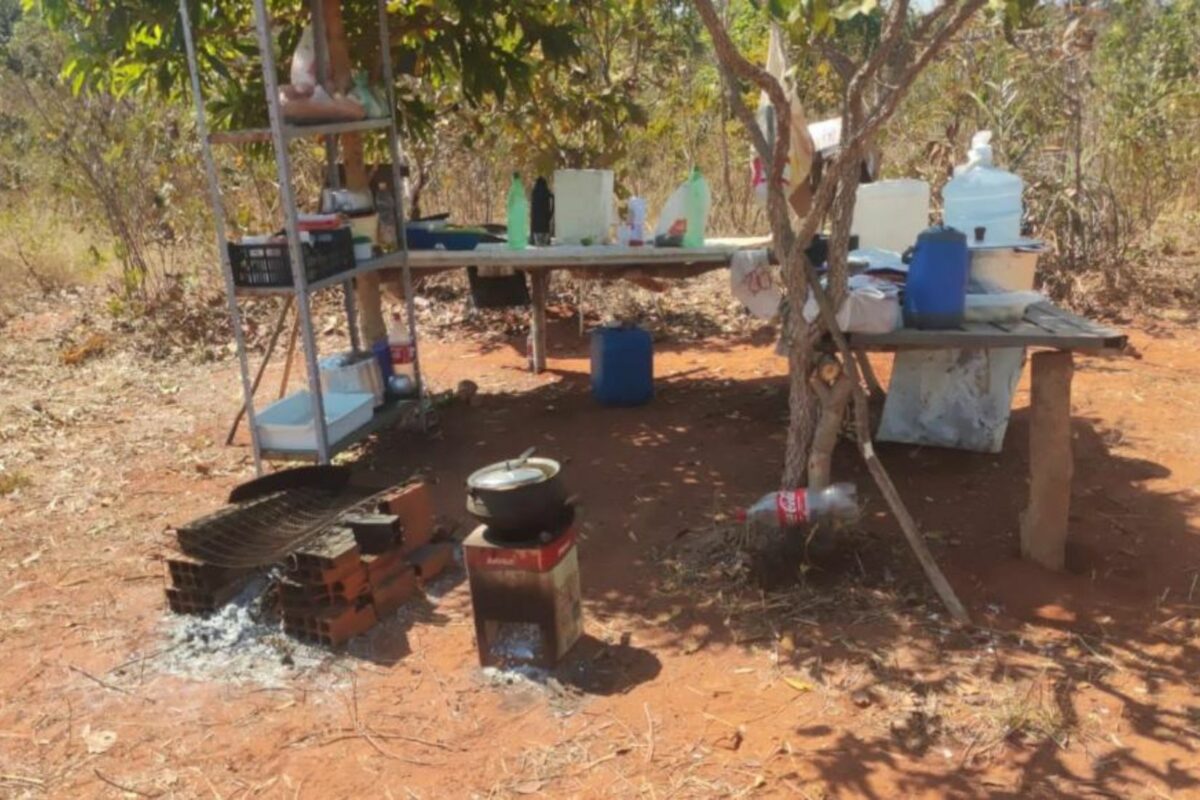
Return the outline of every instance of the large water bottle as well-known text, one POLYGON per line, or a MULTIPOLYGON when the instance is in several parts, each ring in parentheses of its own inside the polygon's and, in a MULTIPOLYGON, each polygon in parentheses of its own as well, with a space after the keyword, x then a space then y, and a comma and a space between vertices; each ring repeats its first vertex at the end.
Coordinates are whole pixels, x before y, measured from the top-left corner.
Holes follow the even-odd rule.
POLYGON ((525 249, 528 244, 530 226, 529 203, 519 173, 514 172, 507 198, 507 240, 509 249, 520 250, 525 249))
POLYGON ((945 225, 961 231, 973 242, 992 245, 1013 244, 1020 238, 1023 209, 1022 201, 1023 181, 1019 176, 994 166, 990 131, 980 131, 973 137, 967 163, 955 168, 955 175, 943 189, 945 225), (976 234, 981 227, 984 235, 981 241, 976 234))
POLYGON ((704 246, 707 219, 711 202, 711 195, 707 182, 698 167, 693 169, 686 184, 685 203, 685 215, 687 227, 682 238, 682 246, 686 248, 696 248, 704 246))

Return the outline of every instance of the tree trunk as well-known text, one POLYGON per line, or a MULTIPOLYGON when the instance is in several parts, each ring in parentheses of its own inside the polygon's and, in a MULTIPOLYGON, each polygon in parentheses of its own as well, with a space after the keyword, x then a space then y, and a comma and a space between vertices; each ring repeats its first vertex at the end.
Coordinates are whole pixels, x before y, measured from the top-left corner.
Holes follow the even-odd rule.
POLYGON ((813 345, 816 329, 803 319, 803 305, 808 293, 802 264, 795 262, 807 258, 799 247, 794 247, 790 262, 783 266, 788 305, 784 341, 788 347, 789 370, 789 422, 785 453, 785 465, 781 483, 784 490, 804 486, 810 449, 816 428, 819 406, 809 381, 813 363, 813 345))
POLYGON ((831 387, 827 386, 820 375, 814 374, 811 380, 815 394, 819 397, 821 405, 820 418, 815 431, 809 454, 807 486, 811 489, 823 489, 832 482, 832 456, 839 438, 852 387, 852 381, 846 373, 838 367, 838 374, 831 387))

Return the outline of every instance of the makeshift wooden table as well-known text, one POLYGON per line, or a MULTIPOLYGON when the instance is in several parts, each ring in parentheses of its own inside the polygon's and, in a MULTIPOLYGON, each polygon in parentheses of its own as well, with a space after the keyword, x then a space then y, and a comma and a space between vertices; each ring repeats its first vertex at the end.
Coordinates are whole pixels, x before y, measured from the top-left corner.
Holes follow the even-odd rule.
POLYGON ((1126 335, 1073 314, 1044 301, 1029 307, 1020 323, 966 323, 960 329, 944 330, 902 329, 884 334, 846 334, 850 347, 857 352, 889 352, 906 349, 1037 348, 1031 359, 1030 498, 1019 524, 1022 556, 1055 570, 1063 568, 1073 470, 1070 418, 1070 399, 1074 352, 1117 353, 1126 347, 1126 335))
MULTIPOLYGON (((417 276, 470 267, 510 267, 528 273, 530 278, 531 312, 532 366, 534 372, 544 371, 546 362, 546 338, 545 309, 550 272, 567 271, 575 277, 588 280, 687 278, 728 267, 733 256, 739 250, 765 248, 771 243, 768 237, 728 239, 709 239, 705 246, 697 248, 675 248, 635 247, 608 245, 531 247, 521 250, 513 250, 504 245, 484 245, 469 251, 434 250, 413 250, 408 253, 408 266, 417 276)), ((381 270, 385 279, 403 260, 403 254, 397 253, 380 257, 359 266, 356 271, 381 270)))

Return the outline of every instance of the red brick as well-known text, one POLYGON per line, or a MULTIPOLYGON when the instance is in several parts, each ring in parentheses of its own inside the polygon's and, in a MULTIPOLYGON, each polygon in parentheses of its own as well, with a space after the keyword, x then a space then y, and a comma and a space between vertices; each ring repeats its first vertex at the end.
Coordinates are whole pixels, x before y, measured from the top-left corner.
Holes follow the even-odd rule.
POLYGON ((403 533, 403 544, 406 552, 411 552, 429 542, 433 534, 434 520, 434 511, 430 486, 423 482, 414 482, 401 487, 385 496, 380 502, 379 513, 392 514, 399 517, 403 533))
POLYGON ((368 575, 365 565, 360 563, 356 569, 348 571, 329 583, 309 583, 286 578, 280 582, 280 594, 281 604, 286 608, 302 609, 306 608, 331 606, 352 601, 369 591, 368 575))
POLYGON ((375 625, 378 620, 374 606, 368 597, 364 596, 357 599, 354 603, 341 605, 321 610, 317 613, 299 613, 284 611, 284 629, 290 634, 302 639, 334 647, 341 646, 350 639, 365 632, 375 625))
POLYGON ((415 593, 417 582, 415 570, 410 565, 404 565, 405 568, 390 580, 372 587, 372 598, 376 613, 379 618, 383 619, 391 615, 415 593))
POLYGON ((315 541, 296 551, 289 560, 289 576, 299 582, 333 584, 347 574, 361 567, 361 552, 351 531, 345 528, 335 528, 315 541))
POLYGON ((247 583, 248 576, 243 576, 222 587, 211 590, 200 590, 184 588, 168 587, 166 593, 169 606, 174 613, 206 614, 216 611, 230 601, 247 583))
POLYGON ((398 546, 385 553, 381 554, 363 556, 362 560, 364 564, 368 575, 368 579, 372 586, 390 581, 405 570, 411 570, 411 566, 407 563, 403 549, 398 546))
POLYGON ((409 561, 415 568, 418 577, 423 583, 431 580, 443 571, 452 561, 454 549, 454 544, 447 542, 440 542, 425 545, 408 555, 409 561))

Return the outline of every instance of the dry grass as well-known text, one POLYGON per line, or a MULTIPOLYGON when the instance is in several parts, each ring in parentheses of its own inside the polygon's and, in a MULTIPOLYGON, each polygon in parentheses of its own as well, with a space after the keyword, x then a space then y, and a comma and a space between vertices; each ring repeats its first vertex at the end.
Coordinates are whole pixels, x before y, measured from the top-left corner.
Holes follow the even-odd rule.
POLYGON ((0 496, 11 494, 29 486, 32 484, 31 478, 24 472, 20 470, 0 470, 0 496))

